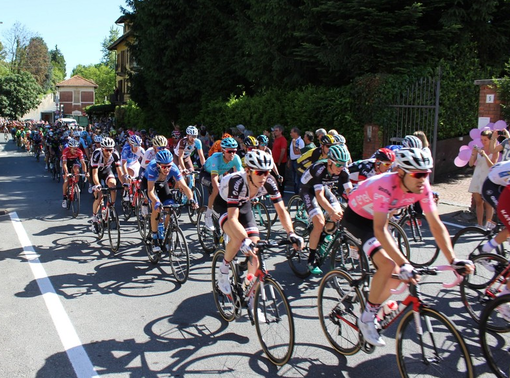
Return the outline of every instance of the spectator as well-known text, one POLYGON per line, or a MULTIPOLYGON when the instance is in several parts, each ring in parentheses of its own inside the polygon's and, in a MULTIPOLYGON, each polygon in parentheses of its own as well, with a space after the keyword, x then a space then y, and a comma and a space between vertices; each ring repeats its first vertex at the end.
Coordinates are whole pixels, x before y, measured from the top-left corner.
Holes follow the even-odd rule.
POLYGON ((327 131, 323 128, 321 128, 316 130, 315 135, 318 141, 320 141, 322 137, 323 136, 327 134, 327 131))
POLYGON ((414 132, 413 135, 417 137, 421 140, 422 144, 422 148, 423 150, 427 150, 429 153, 431 152, 429 147, 430 145, 427 138, 426 134, 422 131, 420 130, 414 132))
POLYGON ((474 146, 469 162, 470 167, 475 166, 473 176, 468 191, 473 194, 473 199, 475 204, 478 226, 482 228, 494 228, 495 225, 492 221, 494 211, 491 205, 483 200, 481 193, 483 184, 488 175, 490 169, 497 161, 499 156, 499 152, 490 153, 489 146, 492 135, 492 131, 485 130, 480 133, 480 138, 482 142, 482 146, 474 146), (484 220, 484 211, 485 213, 487 222, 484 227, 483 218, 484 220))
POLYGON ((202 143, 203 148, 205 157, 206 156, 208 156, 208 153, 211 146, 211 140, 208 132, 207 131, 206 126, 202 125, 199 129, 199 138, 202 143))
POLYGON ((297 172, 297 160, 301 155, 301 148, 304 148, 305 144, 301 137, 299 128, 295 127, 291 129, 290 135, 292 139, 291 141, 289 150, 290 154, 290 160, 288 160, 287 167, 291 169, 293 186, 295 195, 299 193, 300 179, 301 175, 297 172))
POLYGON ((316 148, 316 146, 313 141, 314 139, 314 137, 313 132, 309 131, 306 131, 304 134, 303 138, 305 145, 301 150, 301 154, 303 154, 307 152, 309 150, 316 148))
POLYGON ((287 163, 287 149, 288 143, 286 139, 283 135, 284 127, 278 124, 273 127, 272 129, 274 136, 274 141, 272 151, 273 159, 278 171, 283 178, 282 183, 279 182, 279 189, 280 193, 284 193, 285 183, 286 161, 287 163))
POLYGON ((267 128, 263 130, 263 135, 264 135, 269 138, 268 146, 271 150, 272 149, 274 140, 272 133, 272 129, 271 128, 267 128))
POLYGON ((244 137, 251 136, 253 136, 253 132, 249 130, 247 130, 245 126, 241 124, 238 124, 236 127, 240 134, 244 136, 243 137, 242 139, 244 140, 244 137))

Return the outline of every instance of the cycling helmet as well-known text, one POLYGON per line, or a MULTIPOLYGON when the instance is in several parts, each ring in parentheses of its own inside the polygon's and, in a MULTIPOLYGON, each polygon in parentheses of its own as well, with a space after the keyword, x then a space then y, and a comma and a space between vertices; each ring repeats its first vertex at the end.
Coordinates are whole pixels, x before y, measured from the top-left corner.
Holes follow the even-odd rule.
POLYGON ((140 132, 140 136, 141 134, 142 136, 147 134, 146 130, 144 129, 143 128, 140 132))
POLYGON ((273 160, 272 156, 265 152, 261 150, 252 150, 246 154, 244 159, 246 166, 253 169, 258 170, 270 171, 273 167, 273 160))
POLYGON ((152 143, 154 147, 166 147, 168 144, 167 138, 162 135, 157 135, 152 139, 152 143))
POLYGON ((102 137, 100 135, 96 135, 95 137, 94 135, 94 142, 97 143, 101 143, 102 141, 102 137))
POLYGON ((265 135, 259 135, 257 138, 257 139, 262 146, 267 146, 269 143, 269 138, 265 135))
POLYGON ((74 139, 70 139, 68 145, 68 147, 72 147, 75 148, 79 147, 79 143, 78 141, 74 139))
POLYGON ((399 167, 405 170, 415 170, 430 171, 433 167, 433 160, 431 154, 429 150, 424 150, 420 148, 403 148, 396 151, 396 160, 399 167))
POLYGON ((74 131, 72 135, 73 135, 74 138, 81 137, 81 132, 77 131, 74 131))
POLYGON ((230 137, 223 139, 220 144, 221 148, 224 149, 234 149, 238 148, 238 144, 236 140, 234 138, 230 137))
POLYGON ((378 160, 383 161, 387 161, 394 162, 395 160, 395 152, 387 148, 379 148, 374 155, 374 157, 378 160))
POLYGON ((165 149, 165 150, 158 151, 155 158, 156 162, 160 164, 168 164, 172 162, 173 158, 173 156, 171 152, 165 149))
POLYGON ((186 134, 189 135, 194 136, 198 136, 198 130, 195 126, 191 126, 191 125, 186 128, 186 134))
POLYGON ((328 134, 324 135, 323 135, 320 140, 320 144, 323 145, 331 146, 335 144, 335 141, 333 136, 328 134))
POLYGON ((255 137, 251 136, 247 136, 244 140, 243 143, 244 143, 246 147, 258 147, 259 143, 257 139, 255 137))
POLYGON ((52 137, 53 136, 53 132, 51 131, 49 131, 48 134, 49 137, 52 137))
POLYGON ((181 135, 180 131, 179 130, 175 130, 171 132, 173 133, 171 134, 173 138, 179 139, 181 135))
POLYGON ((345 146, 346 145, 333 145, 329 150, 327 155, 329 159, 333 160, 335 162, 348 162, 350 159, 350 154, 348 150, 345 146))
POLYGON ((406 135, 402 142, 403 147, 410 148, 423 148, 423 146, 421 140, 417 137, 413 135, 406 135))
POLYGON ((133 135, 129 137, 128 141, 132 146, 137 147, 141 146, 142 140, 139 136, 135 135, 133 135))
POLYGON ((82 131, 81 134, 82 139, 83 138, 87 138, 88 134, 87 131, 82 131))
POLYGON ((335 142, 335 144, 345 144, 346 142, 346 140, 344 136, 340 134, 337 134, 333 136, 333 138, 335 142))
POLYGON ((227 133, 225 133, 223 134, 221 139, 229 138, 230 136, 230 138, 233 136, 227 133))
POLYGON ((101 143, 101 147, 104 148, 113 148, 115 147, 115 143, 113 139, 109 137, 106 137, 102 139, 101 143))

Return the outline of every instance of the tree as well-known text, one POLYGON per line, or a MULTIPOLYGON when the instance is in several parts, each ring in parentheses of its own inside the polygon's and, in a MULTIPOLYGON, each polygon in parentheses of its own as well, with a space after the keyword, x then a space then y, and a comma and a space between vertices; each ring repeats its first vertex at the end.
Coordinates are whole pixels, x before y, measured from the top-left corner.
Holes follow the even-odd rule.
POLYGON ((11 67, 11 71, 18 73, 20 72, 25 62, 26 58, 26 49, 30 40, 33 36, 33 33, 29 31, 20 23, 16 22, 11 29, 6 32, 6 47, 7 59, 11 67))
POLYGON ((60 50, 59 50, 57 45, 56 44, 54 49, 49 51, 50 56, 50 60, 54 70, 58 70, 63 76, 61 77, 65 78, 66 74, 66 64, 65 59, 63 55, 60 50))
POLYGON ((94 81, 98 86, 95 98, 95 104, 104 104, 109 102, 109 96, 113 93, 115 86, 115 72, 105 64, 96 64, 87 66, 79 65, 73 69, 71 76, 78 75, 82 76, 84 78, 94 81))
POLYGON ((0 78, 0 116, 1 116, 13 119, 18 119, 38 105, 40 101, 38 97, 42 90, 32 75, 27 72, 22 72, 18 74, 11 74, 0 78))
POLYGON ((51 80, 50 82, 52 66, 50 62, 50 56, 45 41, 40 37, 32 37, 29 42, 26 49, 26 59, 21 68, 31 73, 34 77, 39 86, 41 86, 45 92, 51 87, 51 80))
POLYGON ((120 37, 120 33, 117 27, 111 26, 108 37, 105 37, 101 45, 102 57, 102 61, 100 61, 115 72, 116 66, 116 56, 115 51, 108 50, 108 47, 116 41, 120 37))

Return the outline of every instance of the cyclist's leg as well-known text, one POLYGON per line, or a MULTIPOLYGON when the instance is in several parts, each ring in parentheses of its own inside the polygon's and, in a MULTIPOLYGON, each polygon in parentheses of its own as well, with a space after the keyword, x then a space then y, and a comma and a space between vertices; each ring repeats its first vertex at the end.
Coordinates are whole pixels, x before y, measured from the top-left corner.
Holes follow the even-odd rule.
MULTIPOLYGON (((500 195, 497 207, 497 214, 499 218, 505 226, 506 235, 508 235, 510 228, 510 186, 506 186, 500 195)), ((510 280, 507 280, 506 286, 500 295, 506 294, 510 293, 510 280)), ((498 234, 496 241, 500 235, 498 234)), ((503 232, 501 230, 500 234, 503 232)))
MULTIPOLYGON (((481 194, 484 201, 488 204, 494 209, 498 209, 499 200, 502 192, 505 188, 492 182, 488 177, 482 186, 481 194)), ((504 230, 500 231, 496 237, 492 239, 485 243, 482 247, 482 251, 486 253, 490 252, 494 249, 498 247, 508 238, 509 234, 508 230, 506 227, 504 230)))
POLYGON ((316 254, 321 235, 325 224, 325 219, 321 209, 314 195, 308 192, 301 190, 300 194, 305 206, 310 221, 313 225, 309 238, 309 251, 308 266, 311 272, 315 274, 321 274, 322 272, 316 262, 316 254))

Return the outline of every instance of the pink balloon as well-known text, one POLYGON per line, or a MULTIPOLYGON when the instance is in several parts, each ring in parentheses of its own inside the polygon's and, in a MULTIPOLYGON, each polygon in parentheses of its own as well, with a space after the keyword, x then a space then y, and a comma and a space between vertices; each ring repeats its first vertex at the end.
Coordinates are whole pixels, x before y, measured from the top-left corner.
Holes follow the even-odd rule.
POLYGON ((470 161, 469 160, 472 152, 471 149, 466 149, 459 152, 458 157, 462 160, 470 161))
POLYGON ((471 149, 475 146, 480 147, 482 147, 482 143, 480 138, 477 138, 468 143, 468 145, 471 149))
POLYGON ((460 157, 456 157, 454 160, 454 164, 458 167, 464 167, 468 162, 468 161, 460 159, 460 157))
POLYGON ((474 140, 480 137, 481 130, 477 128, 473 128, 475 129, 471 129, 470 134, 469 132, 470 137, 474 140))
POLYGON ((465 150, 471 150, 471 148, 467 145, 463 145, 459 148, 459 152, 465 150))
POLYGON ((506 122, 504 120, 500 120, 494 123, 494 130, 501 130, 506 128, 507 126, 506 122))
POLYGON ((485 126, 487 127, 491 130, 494 130, 494 123, 489 123, 485 126))

